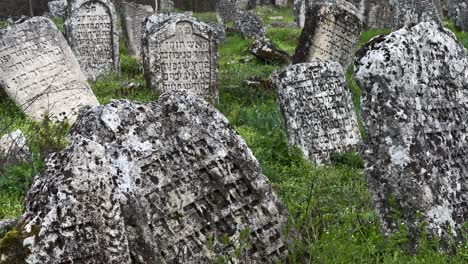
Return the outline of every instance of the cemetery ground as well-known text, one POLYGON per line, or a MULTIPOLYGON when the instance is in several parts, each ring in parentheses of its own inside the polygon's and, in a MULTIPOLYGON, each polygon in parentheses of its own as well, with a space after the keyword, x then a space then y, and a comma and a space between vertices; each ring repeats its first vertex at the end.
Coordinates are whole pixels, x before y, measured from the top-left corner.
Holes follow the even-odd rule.
MULTIPOLYGON (((271 73, 283 65, 268 65, 254 57, 247 50, 252 41, 247 41, 228 30, 226 43, 219 47, 220 99, 216 106, 226 117, 246 142, 262 165, 263 172, 269 179, 282 200, 289 209, 291 226, 301 235, 293 239, 289 246, 289 261, 293 263, 468 263, 468 224, 465 229, 465 243, 452 250, 451 254, 440 253, 438 242, 423 234, 416 252, 409 252, 406 243, 408 239, 404 225, 400 225, 400 233, 386 239, 380 232, 378 218, 374 211, 370 194, 366 186, 361 159, 354 153, 335 156, 330 166, 315 166, 303 158, 299 149, 287 145, 282 115, 276 103, 276 94, 267 81, 271 73), (254 78, 261 81, 254 85, 245 82, 254 78)), ((28 119, 16 105, 5 96, 0 96, 0 135, 19 129, 23 131, 28 139, 28 145, 34 154, 34 160, 29 164, 0 169, 0 219, 20 216, 23 210, 22 200, 30 185, 33 177, 39 172, 47 155, 63 148, 67 143, 66 136, 70 126, 66 124, 54 124, 46 120, 39 124, 28 119)), ((103 77, 92 83, 93 91, 102 105, 113 99, 125 99, 147 102, 157 99, 158 95, 153 93, 147 88, 137 59, 128 56, 125 46, 121 41, 122 71, 120 75, 114 74, 103 77)), ((297 46, 300 30, 296 28, 270 28, 266 34, 276 45, 292 54, 297 46)), ((292 9, 281 9, 262 8, 257 10, 267 25, 271 22, 293 22, 292 9)), ((354 105, 359 117, 360 101, 360 89, 353 80, 352 69, 348 69, 346 79, 353 96, 354 105)), ((364 44, 374 36, 391 32, 385 29, 367 31, 362 34, 360 45, 364 44)), ((15 230, 7 234, 0 234, 0 251, 15 240, 15 230)), ((458 39, 468 48, 468 33, 455 31, 452 24, 446 22, 446 27, 454 31, 458 39)), ((201 21, 216 21, 214 13, 193 14, 201 21)), ((395 206, 393 214, 398 220, 399 212, 395 206)), ((62 21, 55 21, 60 27, 62 21)), ((361 133, 366 136, 362 128, 361 133)))

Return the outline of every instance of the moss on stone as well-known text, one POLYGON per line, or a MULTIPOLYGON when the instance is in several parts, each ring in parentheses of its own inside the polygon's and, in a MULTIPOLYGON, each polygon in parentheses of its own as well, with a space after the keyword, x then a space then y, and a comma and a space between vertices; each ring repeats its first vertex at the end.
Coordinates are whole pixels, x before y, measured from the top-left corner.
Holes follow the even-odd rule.
POLYGON ((17 227, 8 232, 0 242, 0 264, 15 264, 26 263, 25 260, 31 252, 28 248, 24 247, 23 242, 27 237, 35 236, 37 238, 40 231, 40 226, 32 226, 31 232, 23 232, 22 227, 17 227))

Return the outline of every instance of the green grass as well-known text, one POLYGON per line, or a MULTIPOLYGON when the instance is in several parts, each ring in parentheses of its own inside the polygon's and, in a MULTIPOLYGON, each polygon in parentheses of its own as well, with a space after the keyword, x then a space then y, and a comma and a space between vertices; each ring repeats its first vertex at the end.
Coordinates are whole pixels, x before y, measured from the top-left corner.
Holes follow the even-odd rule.
POLYGON ((194 13, 193 16, 200 21, 207 22, 218 22, 217 17, 215 12, 204 12, 200 13, 194 13))
POLYGON ((256 9, 256 13, 259 14, 263 21, 265 25, 269 25, 272 22, 294 22, 294 13, 292 8, 290 7, 278 8, 267 7, 269 6, 265 7, 259 7, 256 9))
POLYGON ((445 27, 450 30, 455 34, 457 38, 464 47, 468 49, 468 32, 457 30, 455 28, 452 21, 444 21, 444 27, 445 27))
MULTIPOLYGON (((243 82, 254 75, 266 80, 279 66, 265 64, 252 56, 248 50, 251 41, 240 38, 237 34, 228 33, 226 43, 219 48, 220 62, 220 101, 216 106, 229 120, 251 149, 261 164, 263 172, 269 179, 290 213, 291 225, 301 236, 292 237, 289 245, 289 263, 468 263, 468 249, 466 243, 458 249, 458 255, 449 256, 438 251, 438 243, 423 236, 414 255, 405 252, 406 235, 404 230, 391 238, 385 238, 379 231, 379 220, 375 213, 362 169, 362 160, 354 153, 334 156, 332 165, 324 166, 315 166, 304 159, 300 150, 287 144, 283 118, 276 102, 277 96, 275 91, 261 87, 249 87, 243 82)), ((27 118, 10 100, 0 95, 0 129, 2 124, 8 128, 5 132, 20 128, 32 139, 36 136, 42 140, 31 140, 35 156, 35 162, 9 168, 3 173, 4 177, 0 182, 0 219, 6 217, 18 217, 22 212, 22 200, 32 178, 42 166, 42 150, 50 140, 42 133, 38 133, 37 124, 27 118)), ((122 73, 104 76, 91 85, 100 103, 104 104, 113 99, 123 98, 145 102, 154 100, 158 97, 146 85, 142 75, 139 61, 128 55, 123 42, 120 49, 122 65, 122 73), (138 88, 132 90, 124 89, 126 81, 138 84, 138 88)), ((267 35, 276 45, 292 54, 295 49, 301 30, 269 28, 267 35)), ((292 11, 288 9, 261 8, 257 10, 267 23, 270 16, 284 16, 284 22, 292 22, 292 11)), ((352 68, 347 70, 346 79, 353 98, 355 109, 359 116, 361 91, 352 78, 352 68)), ((374 30, 364 32, 360 41, 361 46, 376 35, 387 34, 389 30, 374 30)), ((60 137, 67 128, 42 126, 43 130, 47 130, 60 137)), ((203 21, 212 21, 213 13, 193 14, 203 21)), ((462 42, 467 40, 466 33, 456 32, 457 36, 462 42)), ((63 142, 55 143, 59 147, 63 142)))

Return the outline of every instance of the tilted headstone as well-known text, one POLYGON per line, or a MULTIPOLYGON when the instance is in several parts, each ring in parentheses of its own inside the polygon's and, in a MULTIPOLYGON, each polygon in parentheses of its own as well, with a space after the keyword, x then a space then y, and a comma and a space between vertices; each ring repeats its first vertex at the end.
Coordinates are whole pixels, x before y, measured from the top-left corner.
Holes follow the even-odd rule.
POLYGON ((387 36, 376 38, 361 50, 355 62, 355 77, 363 92, 362 103, 363 122, 367 135, 362 153, 366 166, 365 172, 383 230, 387 235, 400 231, 400 223, 406 227, 412 239, 417 240, 423 222, 427 224, 426 229, 429 233, 440 237, 447 242, 453 234, 455 241, 461 241, 462 227, 467 220, 468 212, 468 140, 467 120, 468 112, 468 62, 467 51, 457 41, 452 33, 433 22, 424 22, 414 26, 396 31, 387 36), (392 216, 397 212, 402 216, 397 218, 392 216))
POLYGON ((341 2, 337 4, 326 3, 315 5, 308 9, 306 17, 305 26, 301 34, 298 46, 292 60, 293 64, 308 62, 315 60, 325 61, 330 60, 339 62, 345 70, 353 59, 359 40, 363 24, 362 17, 358 14, 358 10, 351 4, 346 2, 341 2))
POLYGON ((448 3, 448 16, 453 20, 455 27, 456 27, 464 31, 468 31, 468 2, 465 0, 449 0, 448 3))
POLYGON ((323 3, 336 4, 344 3, 345 4, 352 4, 356 13, 363 17, 365 12, 368 0, 294 0, 294 9, 295 21, 297 26, 303 28, 305 23, 306 18, 307 10, 314 7, 314 5, 323 4, 323 3))
POLYGON ((142 5, 131 3, 123 2, 122 5, 121 19, 123 27, 124 36, 126 41, 127 47, 129 54, 136 57, 140 58, 141 49, 142 27, 143 22, 147 17, 153 15, 154 11, 152 7, 147 5, 142 5))
POLYGON ((374 29, 378 29, 393 28, 394 19, 396 15, 395 9, 391 2, 393 0, 369 0, 367 3, 366 13, 365 15, 367 28, 374 29))
POLYGON ((65 14, 68 4, 67 0, 56 0, 47 3, 49 11, 51 17, 59 17, 64 18, 65 16, 65 14))
POLYGON ((63 120, 67 118, 69 122, 73 122, 79 109, 85 105, 97 105, 98 103, 77 61, 62 34, 50 20, 43 17, 35 17, 0 31, 0 87, 30 117, 40 122, 46 113, 53 120, 63 120))
POLYGON ((328 163, 333 154, 343 153, 355 149, 360 139, 360 135, 350 93, 345 82, 344 73, 339 63, 331 61, 327 62, 313 61, 315 62, 292 65, 274 73, 272 79, 278 93, 278 101, 284 116, 289 144, 298 146, 309 160, 316 163, 328 163))
POLYGON ((120 71, 119 40, 117 17, 114 6, 110 0, 70 0, 68 10, 68 16, 65 21, 64 27, 67 40, 79 62, 82 70, 88 78, 94 80, 99 76, 114 71, 120 71))
POLYGON ((245 248, 247 238, 240 239, 242 231, 249 237, 251 246, 247 253, 243 250, 240 260, 247 259, 253 263, 276 263, 280 260, 285 261, 287 245, 283 231, 287 221, 287 212, 277 197, 251 151, 224 116, 208 103, 197 97, 181 92, 170 92, 162 95, 157 102, 145 104, 132 103, 128 101, 113 101, 107 106, 93 108, 85 111, 72 129, 70 145, 64 150, 48 159, 41 174, 34 178, 33 185, 26 198, 26 210, 20 224, 26 237, 23 243, 30 253, 27 257, 27 263, 58 263, 64 260, 74 263, 81 263, 85 259, 87 263, 214 263, 220 255, 235 257, 235 250, 243 240, 245 248), (29 229, 40 229, 40 233, 27 235, 29 229), (229 239, 227 245, 223 245, 223 236, 229 239))
POLYGON ((394 19, 394 28, 400 29, 405 26, 409 26, 417 24, 421 22, 434 21, 441 22, 437 12, 436 8, 434 4, 434 0, 394 0, 389 2, 393 4, 396 15, 394 19))
POLYGON ((235 29, 242 37, 247 39, 250 38, 255 40, 259 40, 264 39, 266 35, 266 31, 264 26, 263 21, 259 16, 254 13, 250 11, 244 10, 239 10, 236 15, 235 25, 235 29))
POLYGON ((143 40, 143 49, 142 54, 145 78, 149 87, 157 91, 162 92, 174 90, 186 90, 196 94, 206 99, 217 100, 218 96, 218 63, 217 36, 209 25, 198 21, 193 18, 182 15, 153 15, 145 21, 143 40))

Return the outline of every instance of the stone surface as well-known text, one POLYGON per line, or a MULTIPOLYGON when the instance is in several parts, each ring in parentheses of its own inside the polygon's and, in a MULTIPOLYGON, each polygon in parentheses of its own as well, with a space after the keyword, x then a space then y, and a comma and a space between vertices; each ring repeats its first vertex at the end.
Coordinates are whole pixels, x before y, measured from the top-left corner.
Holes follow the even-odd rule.
POLYGON ((224 24, 235 21, 237 12, 238 12, 237 0, 218 0, 216 4, 216 13, 219 22, 224 24))
POLYGON ((365 19, 366 17, 366 27, 372 29, 376 29, 393 28, 394 19, 396 15, 395 9, 391 2, 393 0, 368 0, 367 5, 365 19))
POLYGON ((306 7, 306 0, 294 0, 294 9, 295 21, 298 27, 303 28, 305 23, 306 7))
POLYGON ((336 4, 326 3, 315 5, 307 11, 305 26, 301 34, 298 46, 292 60, 293 64, 309 62, 316 60, 325 61, 331 60, 339 62, 345 70, 352 61, 359 41, 361 31, 363 26, 362 17, 358 14, 358 10, 351 4, 346 2, 342 2, 336 4))
POLYGON ((374 199, 376 210, 381 219, 382 228, 387 235, 399 230, 399 224, 405 224, 413 240, 418 238, 419 227, 424 220, 427 224, 427 231, 432 235, 438 235, 447 242, 451 229, 455 241, 461 241, 461 229, 468 216, 468 161, 467 157, 468 143, 467 123, 468 109, 468 64, 467 51, 457 41, 451 32, 442 28, 435 22, 425 22, 409 28, 404 28, 384 37, 376 38, 361 50, 355 63, 355 77, 363 92, 362 103, 362 114, 367 136, 361 151, 366 165, 365 173, 374 199), (401 219, 393 218, 396 208, 401 213, 401 219))
POLYGON ((122 7, 121 18, 124 36, 126 41, 127 47, 129 54, 138 58, 140 57, 141 49, 142 26, 143 22, 147 17, 153 15, 154 11, 152 7, 147 5, 142 5, 131 3, 123 2, 122 7))
POLYGON ((289 64, 291 60, 291 56, 285 51, 280 49, 268 41, 262 40, 256 40, 250 47, 249 49, 252 54, 258 58, 265 61, 269 63, 280 64, 289 64))
POLYGON ((8 219, 1 219, 0 222, 0 240, 7 232, 13 228, 14 228, 18 221, 18 219, 10 218, 8 219))
POLYGON ((65 21, 64 27, 66 36, 69 44, 78 60, 83 71, 88 78, 94 80, 99 76, 114 71, 120 72, 119 41, 117 18, 116 12, 114 6, 110 0, 70 0, 68 10, 68 16, 65 21))
POLYGON ((264 39, 266 35, 265 27, 264 26, 263 21, 259 16, 254 13, 250 11, 241 10, 237 12, 235 23, 235 28, 238 33, 244 38, 250 38, 255 40, 260 39, 264 39))
POLYGON ((464 31, 468 31, 468 2, 465 0, 449 0, 447 5, 448 9, 448 16, 453 20, 455 27, 456 27, 464 31))
POLYGON ((170 92, 162 95, 156 103, 140 104, 124 101, 114 101, 106 106, 93 108, 83 112, 80 118, 71 131, 71 143, 65 150, 50 157, 46 162, 43 172, 34 178, 33 185, 26 198, 26 209, 20 223, 24 230, 41 228, 38 236, 26 238, 23 243, 31 252, 26 263, 56 263, 65 260, 73 263, 120 263, 212 263, 223 251, 221 238, 226 234, 231 240, 224 254, 234 255, 234 248, 239 239, 241 231, 249 229, 253 246, 247 258, 254 263, 276 263, 287 255, 282 229, 287 221, 287 213, 275 194, 252 153, 224 116, 208 103, 184 92, 170 92), (215 244, 210 249, 208 240, 210 236, 216 238, 215 244))
POLYGON ((57 1, 52 1, 47 3, 49 11, 51 17, 59 17, 64 18, 66 9, 67 9, 68 3, 66 0, 55 0, 57 1))
POLYGON ((8 96, 14 100, 17 105, 23 109, 26 114, 37 121, 41 121, 45 114, 49 115, 52 120, 62 120, 66 118, 71 122, 73 122, 80 107, 87 105, 97 105, 98 103, 83 74, 77 61, 62 34, 50 20, 42 17, 35 17, 0 31, 0 88, 4 90, 8 96))
POLYGON ((217 100, 218 96, 218 64, 217 37, 213 30, 210 26, 191 17, 175 14, 169 14, 167 15, 153 15, 146 20, 143 37, 143 59, 144 73, 148 86, 157 91, 162 92, 174 90, 185 90, 190 91, 206 99, 217 100))
MULTIPOLYGON (((354 6, 353 11, 363 18, 366 10, 367 2, 373 0, 294 0, 294 9, 295 21, 298 27, 303 28, 305 24, 306 16, 308 9, 313 9, 317 8, 315 5, 327 3, 330 4, 344 4, 346 9, 348 3, 354 6)), ((380 0, 374 0, 379 2, 380 0)))
POLYGON ((284 117, 289 144, 298 146, 309 160, 318 164, 328 163, 333 154, 346 152, 355 149, 360 137, 356 116, 350 94, 345 82, 344 73, 340 65, 336 62, 325 62, 315 61, 315 62, 292 65, 274 73, 271 78, 278 93, 278 101, 284 117))
POLYGON ((225 43, 226 39, 226 34, 224 26, 221 24, 213 22, 207 22, 208 25, 213 29, 217 40, 219 45, 220 44, 225 43))
POLYGON ((168 12, 169 11, 173 11, 174 9, 174 1, 170 0, 159 0, 159 1, 158 11, 168 12))
POLYGON ((394 19, 394 28, 398 29, 407 25, 411 26, 417 24, 421 22, 431 21, 435 21, 440 22, 440 20, 436 8, 434 4, 434 0, 392 0, 391 3, 393 4, 396 15, 394 19))
POLYGON ((13 132, 0 137, 0 169, 5 168, 12 165, 19 164, 26 162, 32 162, 32 156, 30 151, 26 143, 26 139, 23 134, 19 129, 13 132))

